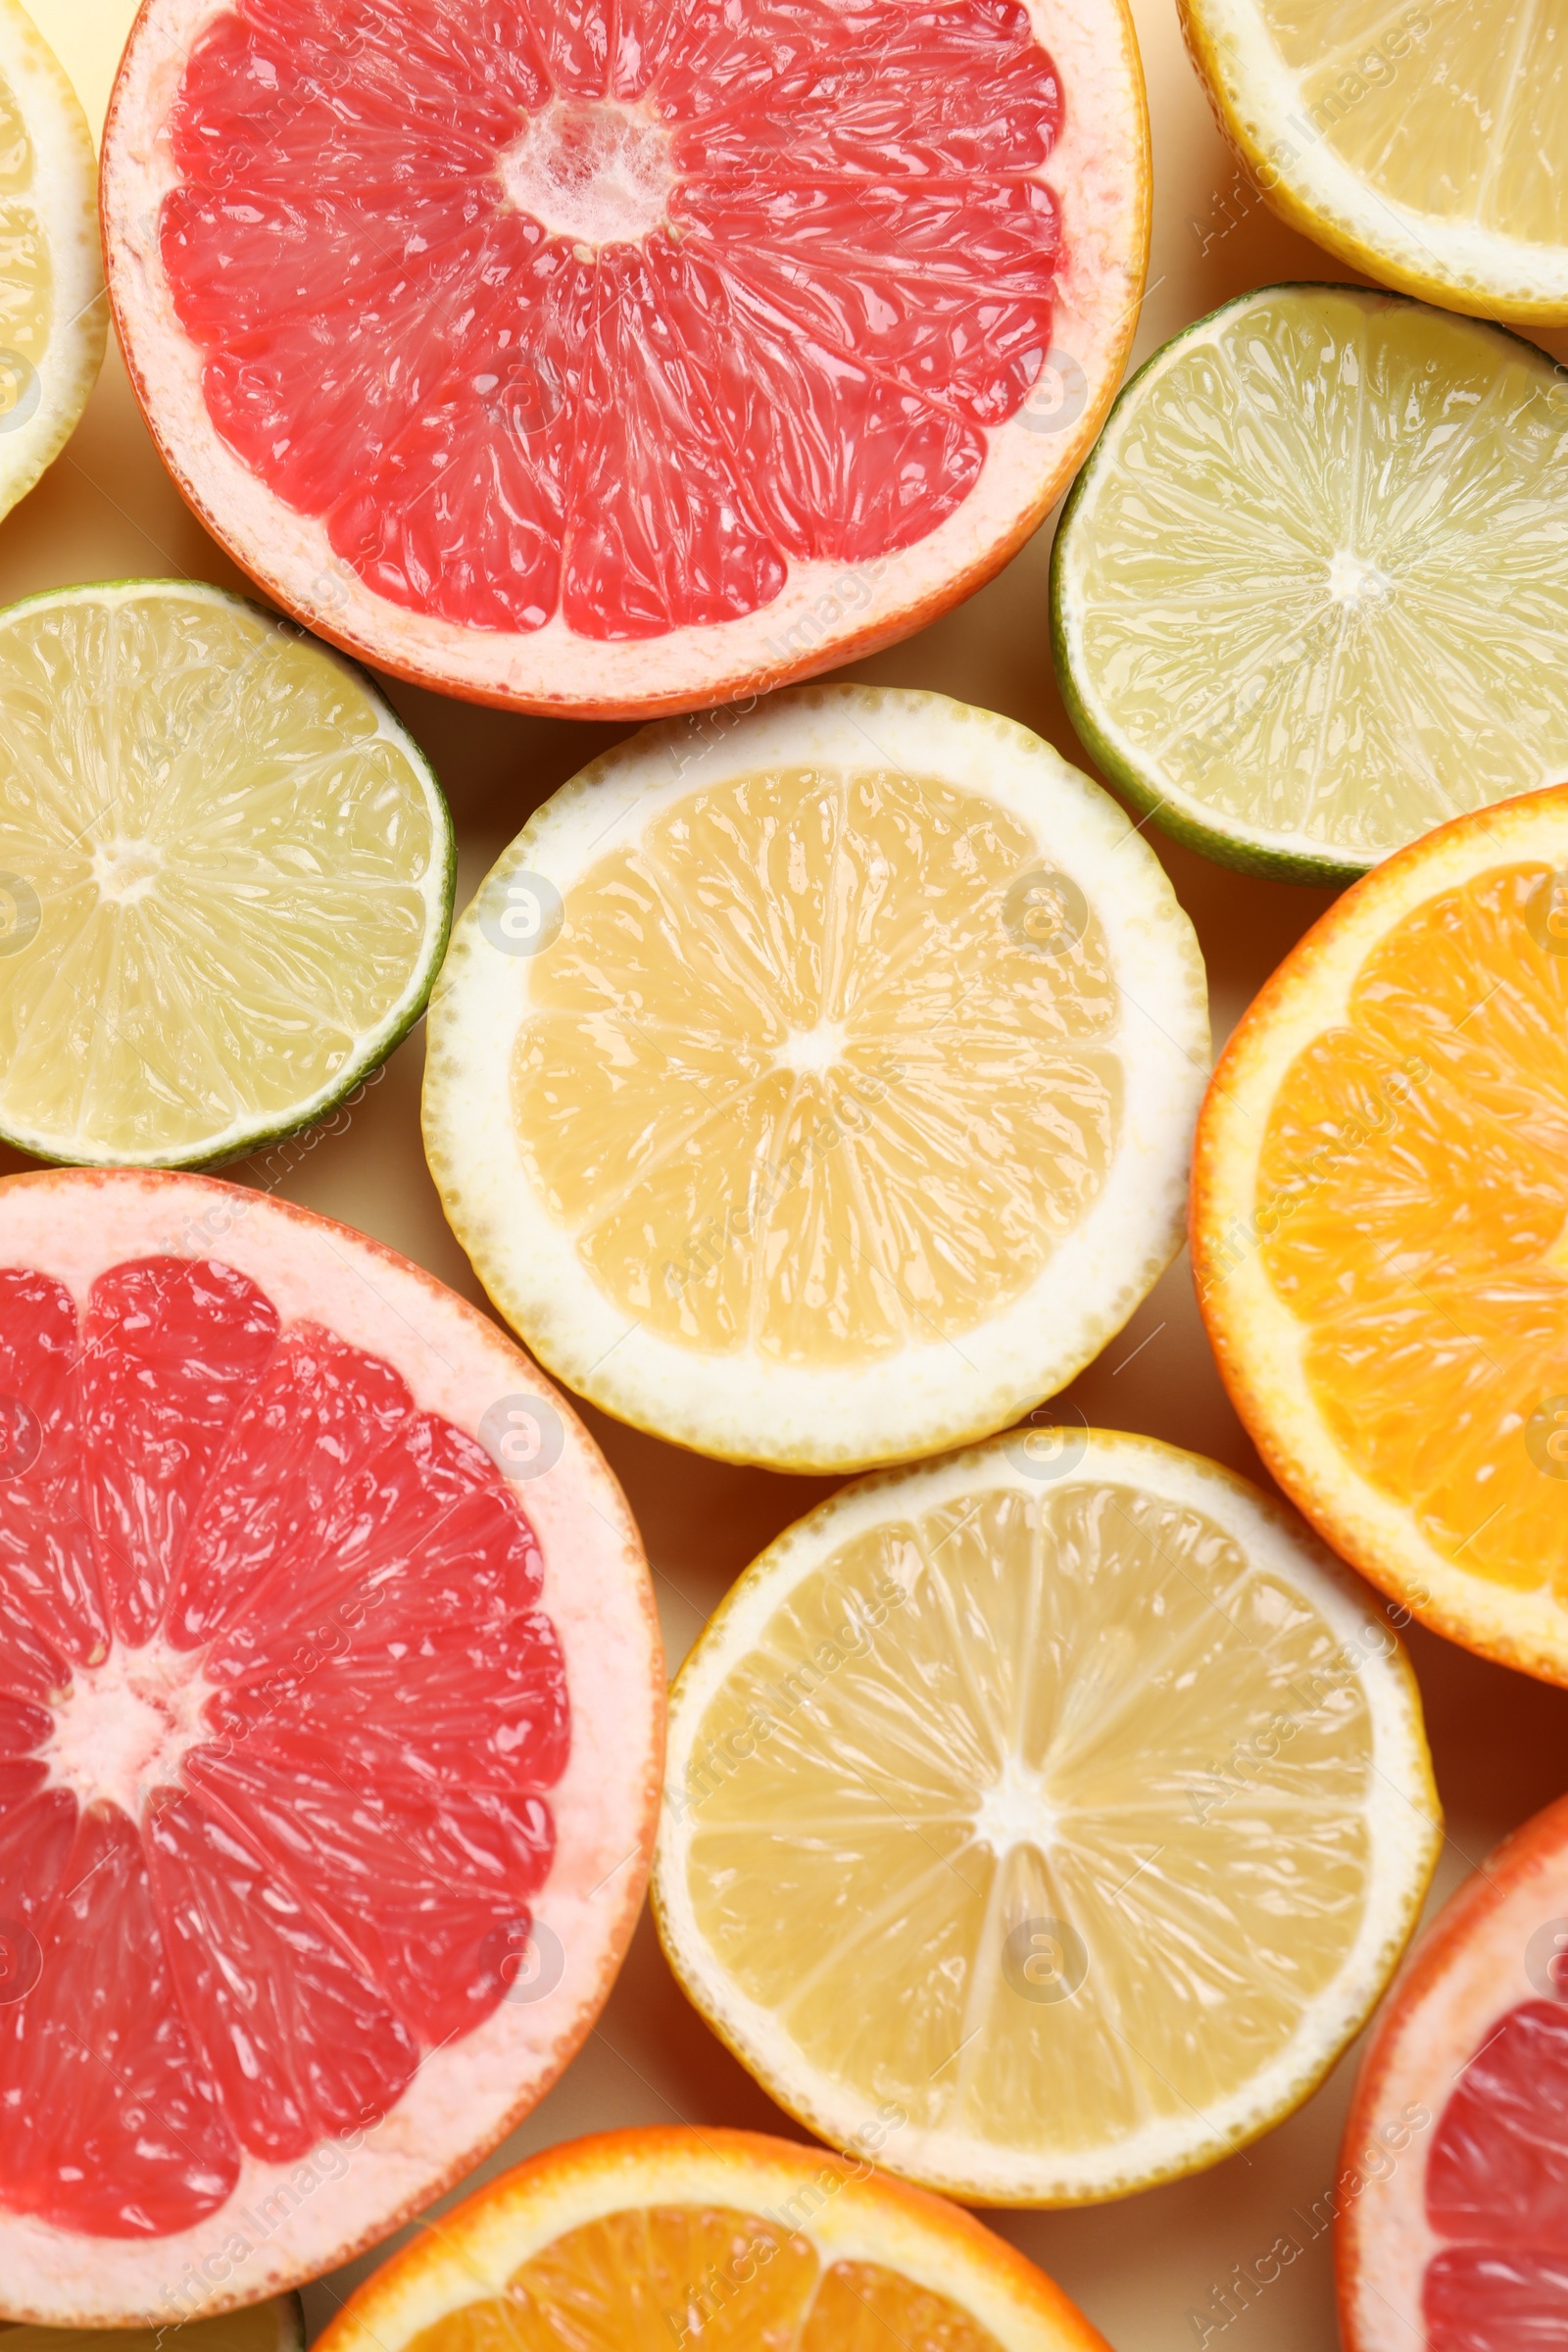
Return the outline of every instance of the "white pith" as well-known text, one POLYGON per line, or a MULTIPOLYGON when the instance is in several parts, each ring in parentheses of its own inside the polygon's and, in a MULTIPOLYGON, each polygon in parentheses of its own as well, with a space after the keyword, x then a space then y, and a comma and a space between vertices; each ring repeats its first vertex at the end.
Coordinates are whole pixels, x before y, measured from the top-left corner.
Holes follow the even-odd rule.
POLYGON ((858 564, 815 562, 794 565, 779 596, 752 615, 634 643, 580 638, 559 613, 532 635, 480 632, 393 605, 371 592, 333 552, 323 525, 288 510, 228 450, 209 418, 201 389, 201 356, 179 325, 157 244, 158 210, 176 176, 166 122, 186 57, 229 0, 148 0, 130 39, 104 134, 103 207, 117 318, 128 366, 177 486, 209 527, 253 576, 308 626, 379 665, 456 694, 542 710, 645 716, 755 694, 903 637, 996 571, 1052 509, 1100 426, 1133 335, 1148 259, 1148 133, 1133 25, 1119 0, 1025 0, 1038 34, 1059 71, 1067 105, 1060 136, 1038 176, 1060 205, 1064 249, 1052 335, 1086 379, 1082 413, 1059 432, 1030 429, 1027 415, 992 431, 979 482, 954 514, 911 548, 858 564))
POLYGON ((1378 1489, 1342 1453, 1313 1396, 1304 1367, 1313 1328, 1293 1315, 1277 1295, 1255 1246, 1237 1253, 1232 1243, 1257 1213, 1259 1160, 1273 1103, 1293 1062, 1317 1037, 1348 1020, 1351 989, 1365 959, 1394 928, 1427 900, 1513 860, 1568 861, 1568 788, 1510 801, 1442 829, 1373 871, 1319 937, 1310 936, 1271 985, 1263 1015, 1250 1016, 1238 1032, 1206 1108, 1195 1164, 1194 1270, 1210 1337, 1228 1385, 1245 1398, 1250 1429, 1273 1476, 1353 1565, 1435 1628, 1522 1669, 1561 1682, 1568 1653, 1568 1607, 1545 1586, 1528 1592, 1470 1572, 1437 1550, 1410 1508, 1378 1489))
POLYGON ((180 1762, 188 1749, 213 1737, 202 1716, 215 1688, 203 1673, 203 1650, 180 1650, 158 1636, 133 1649, 115 1642, 102 1661, 76 1668, 70 1685, 50 1697, 55 1722, 38 1754, 48 1769, 49 1785, 71 1791, 82 1807, 106 1801, 139 1823, 152 1790, 180 1785, 180 1762))
MULTIPOLYGON (((1453 308, 1494 317, 1546 321, 1568 317, 1568 248, 1509 236, 1468 220, 1425 213, 1370 186, 1313 128, 1301 77, 1280 55, 1254 0, 1182 0, 1184 28, 1232 136, 1262 182, 1313 218, 1312 233, 1331 249, 1393 283, 1453 308)), ((1444 71, 1441 47, 1434 42, 1419 70, 1436 78, 1444 71)))
POLYGON ((407 1381, 416 1404, 473 1435, 490 1404, 522 1393, 546 1394, 563 1426, 564 1447, 553 1467, 518 1491, 545 1561, 541 1601, 563 1644, 572 1715, 570 1759, 547 1797, 558 1833, 556 1858, 532 1913, 560 1941, 564 1965, 555 1988, 534 2001, 505 2001, 471 2034, 427 2054, 407 2092, 356 2147, 327 2146, 295 2166, 245 2157, 233 2194, 198 2227, 158 2239, 92 2239, 0 2209, 0 2278, 7 2314, 61 2327, 162 2325, 254 2301, 320 2273, 386 2233, 465 2172, 541 2096, 588 2033, 625 1949, 641 1903, 662 1746, 662 1663, 644 1553, 618 1487, 571 1408, 491 1323, 412 1264, 349 1229, 241 1187, 185 1175, 86 1171, 17 1176, 0 1185, 0 1263, 30 1266, 63 1282, 79 1300, 110 1266, 157 1252, 224 1262, 251 1276, 269 1295, 283 1321, 326 1321, 345 1342, 386 1361, 407 1381))
POLYGON ((698 2206, 789 2217, 824 2263, 864 2262, 883 2265, 967 2309, 1007 2352, 1106 2352, 1102 2339, 1050 2278, 961 2213, 880 2181, 867 2166, 858 2178, 825 2151, 720 2130, 612 2133, 564 2144, 470 2198, 416 2247, 388 2264, 335 2321, 328 2352, 398 2352, 425 2328, 482 2299, 500 2293, 516 2269, 568 2232, 608 2215, 645 2206, 698 2206))
MULTIPOLYGON (((1374 1734, 1366 1820, 1371 1851, 1362 1918, 1338 1972, 1286 2045, 1231 2096, 1194 2112, 1157 2118, 1083 2156, 998 2145, 972 2132, 906 2124, 880 2152, 887 2169, 973 2202, 1049 2206, 1113 2197, 1208 2164, 1256 2135, 1299 2104, 1367 2016, 1412 1929, 1437 1848, 1437 1816, 1415 1685, 1386 1630, 1338 1562, 1288 1513, 1216 1464, 1141 1438, 1092 1431, 1073 1481, 1115 1481, 1203 1512, 1221 1525, 1248 1556, 1303 1592, 1355 1660, 1374 1734)), ((699 1924, 686 1867, 698 1807, 667 1802, 670 1790, 685 1790, 694 1744, 710 1705, 742 1659, 766 1643, 768 1621, 834 1551, 876 1526, 909 1520, 944 1502, 1004 1490, 1035 1496, 1038 1487, 1004 1439, 929 1464, 858 1482, 799 1522, 752 1564, 691 1652, 672 1690, 665 1788, 652 1886, 662 1937, 676 1972, 706 2016, 782 2105, 835 2146, 853 2147, 874 2114, 859 2092, 807 2056, 774 2013, 743 1992, 724 1969, 699 1924)), ((1012 1844, 1048 1839, 1054 1827, 1048 1791, 1037 1775, 1005 1775, 979 1814, 981 1835, 1012 1844)))
MULTIPOLYGON (((1206 986, 1197 941, 1152 854, 1110 798, 1021 727, 937 695, 825 686, 785 693, 722 729, 697 719, 657 725, 594 763, 537 812, 462 916, 432 1001, 424 1099, 425 1149, 449 1218, 499 1308, 561 1378, 611 1412, 711 1454, 801 1468, 856 1467, 908 1456, 999 1428, 1064 1384, 1118 1330, 1179 1246, 1191 1130, 1208 1062, 1206 986), (1103 928, 1122 1011, 1110 1039, 1126 1073, 1120 1140, 1097 1198, 1019 1298, 952 1344, 915 1341, 883 1360, 827 1374, 746 1350, 705 1355, 635 1325, 598 1286, 526 1176, 518 1152, 509 1095, 512 1044, 529 1005, 533 958, 499 952, 478 919, 513 871, 541 873, 563 896, 610 846, 629 843, 655 813, 700 789, 773 763, 846 773, 879 762, 987 797, 1034 833, 1047 862, 1078 882, 1103 928)), ((820 1030, 793 1046, 798 1055, 832 1052, 820 1030)))
POLYGON ((53 304, 49 337, 41 368, 39 405, 24 422, 0 434, 0 516, 30 489, 74 431, 99 370, 107 338, 108 317, 96 215, 97 170, 91 133, 74 88, 19 0, 0 0, 0 73, 20 101, 34 151, 32 182, 24 199, 34 211, 48 246, 53 280, 53 304))

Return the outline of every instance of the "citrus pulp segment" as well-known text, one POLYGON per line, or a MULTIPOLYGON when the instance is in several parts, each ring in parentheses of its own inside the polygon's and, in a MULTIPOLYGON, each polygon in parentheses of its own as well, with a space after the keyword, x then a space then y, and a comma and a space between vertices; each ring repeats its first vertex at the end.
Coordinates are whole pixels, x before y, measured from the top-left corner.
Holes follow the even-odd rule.
POLYGON ((244 1189, 196 1178, 122 1171, 20 1176, 0 1186, 0 2308, 42 2324, 118 2327, 198 2317, 271 2294, 385 2234, 469 2168, 541 2096, 589 2030, 630 1938, 651 1844, 662 1734, 662 1669, 643 1553, 617 1487, 567 1406, 491 1324, 413 1265, 344 1228, 244 1189))
POLYGON ((480 22, 462 0, 149 0, 129 42, 105 134, 104 218, 112 295, 132 379, 176 485, 234 558, 301 619, 382 667, 477 700, 587 714, 647 714, 741 696, 907 634, 997 571, 1057 499, 1108 404, 1135 324, 1148 253, 1149 169, 1141 72, 1124 0, 776 1, 739 12, 710 0, 501 0, 480 22))
POLYGON ((832 686, 784 693, 750 713, 654 726, 593 763, 535 814, 462 918, 432 1003, 424 1105, 426 1152, 449 1217, 493 1299, 544 1362, 608 1411, 709 1453, 795 1468, 849 1467, 905 1456, 999 1427, 1065 1383, 1124 1322, 1177 1247, 1192 1118, 1207 1059, 1206 993, 1197 942, 1155 859, 1108 797, 1010 721, 929 694, 832 686))
POLYGON ((180 1165, 229 1159, 322 1115, 377 1066, 421 1013, 450 930, 456 853, 446 805, 423 754, 368 678, 338 656, 242 599, 197 582, 134 581, 51 591, 0 613, 0 1135, 40 1157, 76 1162, 180 1165))
POLYGON ((7 513, 34 484, 74 431, 96 378, 105 349, 108 319, 96 220, 97 170, 92 138, 75 92, 20 0, 0 0, 0 516, 7 513))
POLYGON ((1544 324, 1568 319, 1568 177, 1560 159, 1566 108, 1557 45, 1563 25, 1555 4, 1499 10, 1475 0, 1431 7, 1417 0, 1180 0, 1183 29, 1220 125, 1268 199, 1289 223, 1368 275, 1459 311, 1544 324))
POLYGON ((1557 647, 1568 618, 1568 545, 1558 523, 1568 486, 1568 386, 1547 355, 1504 330, 1370 289, 1298 284, 1249 293, 1173 338, 1125 388, 1067 503, 1053 554, 1053 637, 1058 679, 1076 728, 1105 773, 1170 833, 1223 861, 1303 882, 1345 881, 1446 818, 1568 774, 1568 718, 1554 685, 1557 647))
POLYGON ((521 2352, 626 2352, 627 2346, 705 2344, 725 2352, 788 2345, 792 2352, 866 2352, 897 2341, 910 2352, 1105 2352, 1103 2340, 1054 2283, 1004 2242, 951 2205, 888 2180, 865 2158, 854 2163, 779 2138, 707 2128, 623 2130, 557 2146, 487 2184, 367 2280, 318 2338, 325 2352, 478 2352, 499 2342, 521 2352))
POLYGON ((1347 2127, 1343 2162, 1356 2181, 1341 2212, 1336 2247, 1341 2322, 1347 2352, 1387 2352, 1417 2339, 1434 2352, 1517 2352, 1524 2345, 1549 2345, 1568 2329, 1568 2278, 1564 2227, 1568 2167, 1562 2125, 1568 2043, 1568 1802, 1560 1800, 1525 1824, 1483 1863, 1429 1926, 1378 2022, 1364 2058, 1347 2127))
POLYGON ((1568 1680, 1568 1603, 1563 1565, 1568 1504, 1568 1263, 1562 1239, 1568 1189, 1568 1073, 1562 1045, 1568 995, 1568 786, 1460 817, 1391 859, 1345 896, 1291 954, 1237 1029, 1216 1070, 1199 1129, 1192 1215, 1194 1274, 1222 1375, 1271 1472, 1342 1554, 1430 1625, 1468 1645, 1553 1681, 1568 1680))
POLYGON ((800 1522, 759 1558, 711 1620, 676 1680, 653 1894, 664 1949, 696 2006, 782 2105, 840 2147, 894 2114, 877 2161, 931 2185, 985 2203, 1058 2204, 1119 2195, 1213 2162, 1279 2121, 1313 2089, 1376 2001, 1416 1918, 1440 1833, 1417 1693, 1395 1636, 1295 1520, 1218 1466, 1141 1438, 1068 1431, 1013 1433, 969 1453, 854 1485, 800 1522))

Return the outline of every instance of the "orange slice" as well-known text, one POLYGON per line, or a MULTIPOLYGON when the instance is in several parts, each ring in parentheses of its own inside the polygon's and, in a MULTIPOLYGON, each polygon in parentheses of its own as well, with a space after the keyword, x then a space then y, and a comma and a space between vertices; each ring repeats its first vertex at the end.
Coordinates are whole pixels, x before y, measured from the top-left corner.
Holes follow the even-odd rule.
POLYGON ((737 2131, 628 2130, 565 2143, 500 2177, 431 2227, 361 2287, 318 2339, 319 2352, 646 2352, 689 2346, 711 2352, 1105 2352, 1104 2341, 1054 2283, 999 2238, 945 2201, 884 2180, 866 2154, 857 2159, 737 2131))
POLYGON ((1348 2123, 1336 2191, 1341 2320, 1346 2352, 1398 2352, 1419 2343, 1432 2352, 1544 2352, 1568 2340, 1568 2144, 1562 2122, 1568 2072, 1568 1800, 1560 1800, 1516 1831, 1443 1909, 1419 1944, 1368 2046, 1348 2123))
POLYGON ((1200 1121, 1193 1201, 1193 1262, 1203 1311, 1230 1393, 1274 1475, 1342 1553, 1426 1623, 1479 1650, 1556 1682, 1568 1679, 1568 787, 1558 787, 1457 819, 1387 862, 1340 901, 1291 955, 1238 1028, 1215 1073, 1200 1121))

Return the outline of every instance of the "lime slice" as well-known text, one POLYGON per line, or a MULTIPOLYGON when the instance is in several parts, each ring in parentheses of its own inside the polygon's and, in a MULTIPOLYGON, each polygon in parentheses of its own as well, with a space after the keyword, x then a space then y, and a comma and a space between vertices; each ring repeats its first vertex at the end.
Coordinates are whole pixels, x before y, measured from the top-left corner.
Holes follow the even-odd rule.
POLYGON ((97 171, 92 139, 82 109, 64 72, 18 0, 0 0, 0 516, 34 485, 74 430, 97 376, 105 349, 108 310, 103 284, 96 206, 97 171))
POLYGON ((0 1131, 20 1149, 54 1160, 181 1166, 229 1158, 319 1117, 385 1057, 422 1010, 450 925, 455 864, 450 815, 426 760, 387 705, 353 664, 243 600, 205 584, 147 581, 78 587, 36 597, 0 613, 0 1131))
POLYGON ((1568 773, 1568 707, 1557 683, 1568 614, 1568 382, 1544 354, 1505 330, 1378 291, 1305 284, 1262 289, 1225 307, 1167 343, 1124 390, 1060 521, 1053 566, 1053 636, 1058 678, 1076 727, 1106 774, 1174 836, 1223 862, 1311 883, 1349 879, 1439 823, 1568 773))

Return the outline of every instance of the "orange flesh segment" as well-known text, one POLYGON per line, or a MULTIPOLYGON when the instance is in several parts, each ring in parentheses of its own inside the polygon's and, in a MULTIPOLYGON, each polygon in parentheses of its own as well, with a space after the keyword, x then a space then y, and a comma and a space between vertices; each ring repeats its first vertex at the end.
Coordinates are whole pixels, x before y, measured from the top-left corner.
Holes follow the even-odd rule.
POLYGON ((513 1060, 513 1106, 524 1167, 602 1291, 660 1337, 710 1353, 752 1348, 780 1362, 856 1365, 916 1343, 959 1335, 1024 1293, 1101 1189, 1115 1147, 1121 1103, 1116 997, 1104 936, 1093 908, 1013 903, 1016 886, 1045 863, 1029 833, 1001 808, 973 794, 881 769, 844 776, 787 768, 696 792, 651 821, 637 846, 609 852, 570 892, 563 933, 538 963, 513 1060), (1030 920, 1055 924, 1040 953, 1030 920))
POLYGON ((1426 901, 1391 930, 1356 974, 1346 1024, 1321 1034, 1293 1063, 1273 1103, 1260 1161, 1254 1218, 1264 1264, 1278 1297, 1307 1329, 1302 1364, 1310 1390, 1342 1452, 1378 1492, 1408 1507, 1424 1535, 1446 1559, 1503 1586, 1568 1594, 1568 1564, 1561 1543, 1568 1458, 1568 884, 1543 862, 1494 867, 1426 901))
MULTIPOLYGON (((623 2210, 583 2225, 549 2244, 512 2275, 505 2298, 478 2300, 447 2315, 412 2338, 404 2352, 600 2352, 694 2344, 704 2352, 896 2352, 899 2346, 925 2352, 1001 2352, 996 2338, 955 2302, 873 2261, 824 2262, 809 2240, 772 2219, 731 2208, 662 2206, 623 2210)), ((787 2204, 824 2200, 808 2182, 787 2204)))

